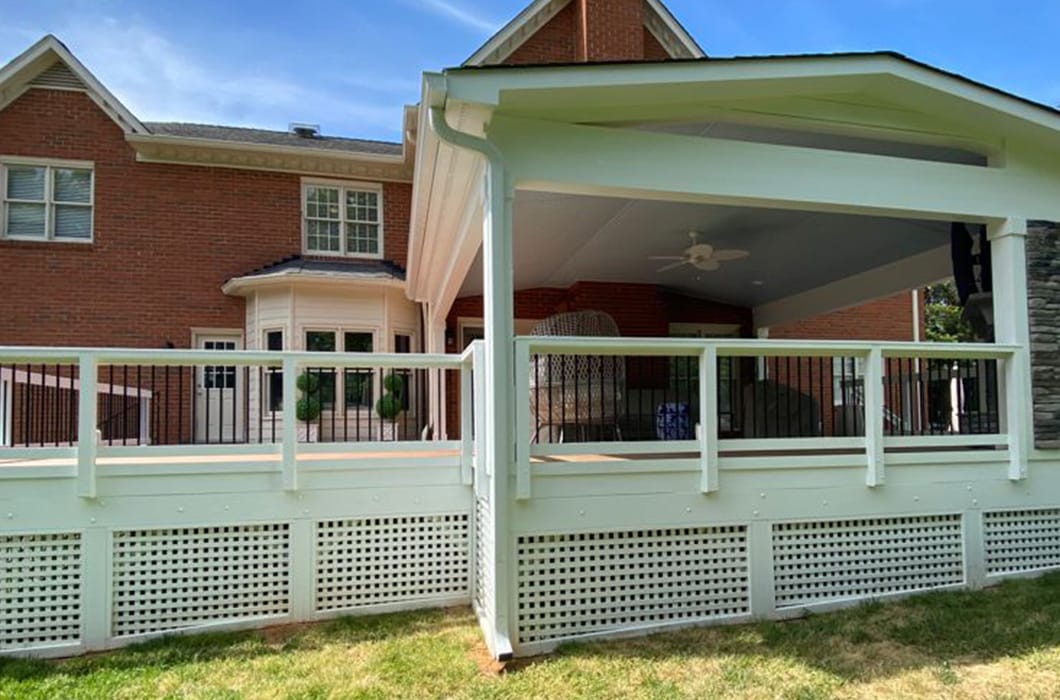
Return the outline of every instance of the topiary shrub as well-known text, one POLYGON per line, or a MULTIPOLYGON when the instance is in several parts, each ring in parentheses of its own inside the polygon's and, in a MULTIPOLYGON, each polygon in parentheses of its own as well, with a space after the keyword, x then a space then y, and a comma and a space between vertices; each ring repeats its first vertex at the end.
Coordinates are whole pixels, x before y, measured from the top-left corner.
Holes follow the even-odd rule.
POLYGON ((318 396, 319 388, 319 376, 307 372, 299 376, 296 381, 296 385, 302 395, 296 403, 296 417, 299 422, 308 423, 317 419, 321 412, 321 403, 318 396))
POLYGON ((397 420, 403 409, 402 402, 402 393, 404 389, 404 384, 402 378, 394 372, 386 376, 383 381, 383 387, 384 393, 376 403, 375 408, 377 414, 381 419, 393 422, 397 420))

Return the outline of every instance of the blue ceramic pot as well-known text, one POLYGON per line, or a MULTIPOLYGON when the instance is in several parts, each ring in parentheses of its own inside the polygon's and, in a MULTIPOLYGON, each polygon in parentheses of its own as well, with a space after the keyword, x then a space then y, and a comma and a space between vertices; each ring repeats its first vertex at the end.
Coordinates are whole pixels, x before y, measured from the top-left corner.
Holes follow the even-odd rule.
POLYGON ((655 423, 657 439, 665 441, 687 440, 692 438, 690 413, 688 403, 662 403, 657 406, 655 423))

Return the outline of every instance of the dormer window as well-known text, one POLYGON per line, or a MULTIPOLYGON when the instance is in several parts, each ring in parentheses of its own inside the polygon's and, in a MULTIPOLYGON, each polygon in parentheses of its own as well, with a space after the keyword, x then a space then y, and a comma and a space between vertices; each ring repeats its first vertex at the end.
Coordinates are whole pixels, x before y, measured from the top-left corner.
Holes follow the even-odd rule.
POLYGON ((304 251, 308 254, 381 258, 383 253, 382 228, 382 191, 380 186, 361 183, 341 183, 326 181, 305 181, 303 188, 303 231, 304 251))
POLYGON ((17 159, 0 159, 0 192, 2 196, 2 218, 0 222, 0 234, 7 239, 25 240, 91 242, 93 232, 93 172, 90 164, 54 161, 36 162, 17 159))

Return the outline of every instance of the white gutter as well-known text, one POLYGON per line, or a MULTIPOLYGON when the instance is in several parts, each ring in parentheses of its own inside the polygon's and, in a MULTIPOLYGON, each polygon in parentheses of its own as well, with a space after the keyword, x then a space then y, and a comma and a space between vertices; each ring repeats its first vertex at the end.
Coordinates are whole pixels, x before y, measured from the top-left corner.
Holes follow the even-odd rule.
MULTIPOLYGON (((480 154, 487 159, 492 197, 502 196, 505 184, 505 172, 501 152, 489 141, 454 129, 448 125, 445 115, 445 106, 448 95, 447 85, 443 83, 437 91, 432 90, 431 99, 428 104, 428 127, 440 140, 456 148, 463 148, 480 154)), ((502 438, 498 447, 496 432, 492 436, 494 443, 487 451, 486 460, 492 459, 496 463, 493 482, 494 514, 508 510, 510 501, 507 497, 507 466, 510 459, 508 440, 502 438)), ((510 660, 513 656, 512 646, 507 627, 508 614, 503 614, 504 625, 492 623, 493 655, 500 661, 510 660)), ((487 356, 483 374, 490 383, 489 373, 496 369, 491 363, 491 359, 487 356)), ((501 542, 507 542, 507 527, 497 527, 503 531, 494 533, 494 538, 501 538, 501 542)), ((494 356, 504 356, 505 351, 494 347, 494 356)), ((511 595, 511 589, 505 592, 506 600, 501 602, 506 606, 511 595)), ((505 372, 501 370, 502 380, 493 375, 492 382, 503 381, 505 372)), ((500 606, 496 606, 494 614, 499 615, 500 606)), ((487 336, 487 348, 489 348, 489 336, 487 336)), ((487 418, 487 428, 491 424, 487 418)), ((508 580, 509 587, 514 583, 508 580)))

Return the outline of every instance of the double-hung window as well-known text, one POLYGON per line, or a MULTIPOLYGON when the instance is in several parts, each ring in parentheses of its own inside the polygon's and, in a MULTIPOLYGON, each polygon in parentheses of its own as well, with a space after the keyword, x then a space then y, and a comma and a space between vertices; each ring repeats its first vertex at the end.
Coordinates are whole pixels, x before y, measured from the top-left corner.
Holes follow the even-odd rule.
POLYGON ((383 252, 382 229, 382 192, 379 187, 365 184, 344 184, 321 182, 307 182, 304 186, 304 203, 303 220, 305 253, 313 254, 355 256, 380 258, 383 252))
POLYGON ((0 179, 2 183, 2 219, 0 223, 0 233, 5 239, 91 242, 93 233, 93 172, 91 167, 81 164, 34 163, 30 161, 0 160, 0 179))

